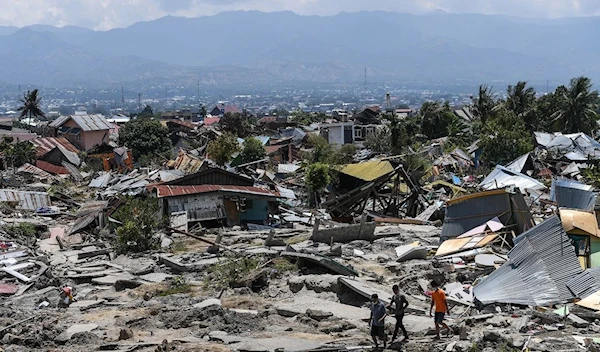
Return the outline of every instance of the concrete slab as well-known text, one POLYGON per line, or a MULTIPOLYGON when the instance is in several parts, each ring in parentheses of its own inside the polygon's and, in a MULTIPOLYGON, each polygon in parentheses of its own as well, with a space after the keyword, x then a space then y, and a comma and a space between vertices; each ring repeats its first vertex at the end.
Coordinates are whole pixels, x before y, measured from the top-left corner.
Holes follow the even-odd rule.
POLYGON ((69 340, 74 334, 84 332, 90 332, 98 328, 98 324, 89 323, 91 324, 77 324, 73 325, 66 330, 55 338, 55 341, 60 342, 65 342, 69 340))
POLYGON ((211 298, 195 304, 192 306, 195 308, 205 308, 211 306, 221 306, 221 301, 222 300, 218 299, 211 298))
POLYGON ((140 276, 140 279, 150 282, 155 283, 159 283, 164 281, 169 278, 173 277, 173 275, 162 273, 149 273, 151 274, 147 274, 140 276))
POLYGON ((103 304, 104 304, 105 300, 101 299, 103 300, 85 300, 73 302, 69 307, 69 309, 78 309, 83 311, 89 309, 99 306, 103 304))
POLYGON ((300 314, 304 314, 308 308, 309 309, 318 310, 331 313, 335 316, 350 321, 359 321, 369 317, 370 311, 366 308, 361 308, 336 302, 310 296, 306 295, 299 295, 292 300, 285 302, 277 303, 275 306, 277 310, 294 312, 300 314))
POLYGON ((310 350, 320 348, 325 342, 323 338, 321 342, 315 340, 301 339, 290 336, 278 336, 278 337, 251 339, 253 338, 239 338, 244 341, 238 343, 229 345, 233 350, 253 352, 271 352, 277 349, 283 349, 287 352, 296 352, 310 350))
POLYGON ((133 276, 128 274, 120 274, 118 275, 109 275, 92 279, 91 282, 95 284, 104 285, 114 285, 117 281, 124 280, 129 280, 133 279, 133 276))

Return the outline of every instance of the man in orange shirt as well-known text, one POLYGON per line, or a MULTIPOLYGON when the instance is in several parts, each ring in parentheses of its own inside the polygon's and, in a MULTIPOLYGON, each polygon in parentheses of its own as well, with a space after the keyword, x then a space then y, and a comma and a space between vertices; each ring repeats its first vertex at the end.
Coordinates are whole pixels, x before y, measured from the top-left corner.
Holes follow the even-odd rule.
POLYGON ((436 331, 436 335, 435 339, 440 339, 440 325, 447 329, 448 337, 452 331, 448 325, 444 323, 444 319, 445 315, 450 313, 447 303, 445 292, 441 289, 436 281, 432 281, 431 286, 433 290, 432 294, 432 298, 429 315, 432 316, 432 310, 435 304, 435 315, 434 320, 436 331))

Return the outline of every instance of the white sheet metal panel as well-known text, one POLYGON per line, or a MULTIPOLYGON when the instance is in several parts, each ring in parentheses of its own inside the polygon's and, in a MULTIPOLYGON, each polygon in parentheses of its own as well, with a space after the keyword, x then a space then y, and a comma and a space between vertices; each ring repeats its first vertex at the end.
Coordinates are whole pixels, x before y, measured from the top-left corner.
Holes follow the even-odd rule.
POLYGON ((514 186, 519 188, 524 193, 526 189, 541 190, 546 189, 546 186, 542 183, 530 177, 519 172, 512 171, 498 164, 495 169, 480 183, 479 188, 486 190, 501 189, 510 186, 514 186))
POLYGON ((17 208, 21 209, 30 210, 35 210, 41 207, 46 207, 52 205, 49 194, 45 192, 40 192, 22 191, 7 189, 0 189, 0 202, 14 202, 18 204, 17 208))

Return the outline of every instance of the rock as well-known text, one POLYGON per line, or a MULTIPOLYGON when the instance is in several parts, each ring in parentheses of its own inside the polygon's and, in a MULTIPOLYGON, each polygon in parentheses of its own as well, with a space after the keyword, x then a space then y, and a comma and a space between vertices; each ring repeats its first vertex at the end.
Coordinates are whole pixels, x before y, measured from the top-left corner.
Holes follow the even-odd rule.
POLYGON ((329 312, 319 311, 321 310, 306 309, 306 314, 311 318, 315 320, 320 322, 320 321, 333 317, 333 313, 329 312))
POLYGON ((167 237, 164 237, 161 242, 161 248, 166 248, 170 247, 173 242, 173 240, 167 237))
POLYGON ((325 292, 337 292, 339 288, 338 281, 339 276, 327 274, 323 275, 309 275, 305 276, 304 283, 307 289, 314 291, 318 293, 325 292))
POLYGON ((4 336, 2 339, 3 344, 8 345, 15 344, 19 344, 22 340, 23 339, 19 336, 8 333, 4 335, 4 336))
POLYGON ((297 293, 298 292, 304 288, 304 278, 299 276, 294 276, 290 278, 289 278, 287 284, 288 282, 288 286, 293 293, 297 293))
POLYGON ((486 341, 488 341, 498 343, 504 342, 505 340, 504 336, 503 336, 497 331, 485 331, 483 336, 483 340, 486 341))
POLYGON ((335 321, 333 322, 323 322, 319 324, 319 330, 324 333, 328 334, 335 333, 339 333, 348 330, 355 329, 356 327, 355 325, 345 321, 335 321))
POLYGON ((212 331, 207 335, 209 336, 209 340, 223 342, 223 338, 224 338, 228 335, 227 332, 223 331, 212 331))
POLYGON ((467 341, 458 341, 454 346, 454 351, 459 352, 469 352, 473 351, 473 342, 467 341))
POLYGON ((295 311, 282 308, 277 308, 277 312, 280 316, 287 317, 294 317, 302 313, 295 311))
POLYGON ((126 340, 130 339, 134 337, 134 334, 132 330, 130 329, 121 329, 119 335, 119 341, 126 340))
POLYGON ((208 299, 201 302, 197 303, 192 306, 195 308, 206 308, 212 306, 221 306, 221 300, 219 299, 208 299))
POLYGON ((333 255, 337 256, 341 256, 342 254, 342 247, 341 245, 336 243, 337 244, 332 245, 330 249, 330 253, 333 255))
POLYGON ((121 280, 117 280, 114 284, 115 290, 118 292, 122 291, 126 289, 133 289, 138 287, 142 285, 142 283, 135 280, 119 279, 121 280))
POLYGON ((464 341, 468 340, 468 330, 465 324, 464 323, 459 326, 459 337, 461 341, 464 341))

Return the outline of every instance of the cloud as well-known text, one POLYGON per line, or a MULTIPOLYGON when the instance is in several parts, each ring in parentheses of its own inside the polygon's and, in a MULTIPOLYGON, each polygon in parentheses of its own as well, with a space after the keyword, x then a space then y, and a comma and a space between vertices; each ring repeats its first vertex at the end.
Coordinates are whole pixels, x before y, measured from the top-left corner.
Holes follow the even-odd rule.
POLYGON ((424 13, 438 9, 453 13, 471 13, 500 14, 547 18, 600 15, 600 1, 596 0, 421 0, 244 0, 26 0, 0 0, 0 25, 24 26, 32 24, 75 25, 96 29, 106 30, 117 27, 124 27, 139 21, 150 20, 169 15, 192 17, 211 15, 224 11, 241 10, 278 11, 288 10, 305 15, 331 15, 344 11, 349 12, 378 10, 411 13, 424 13))

